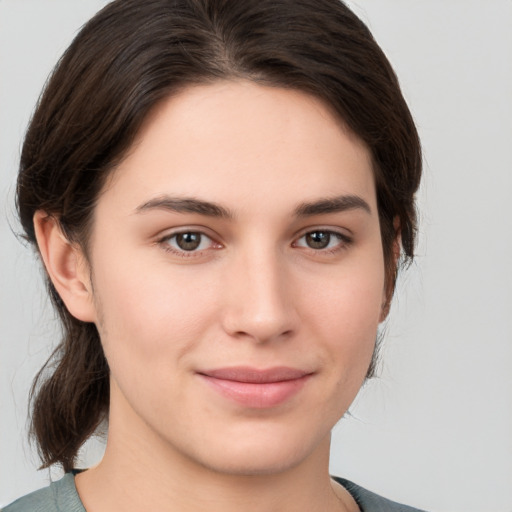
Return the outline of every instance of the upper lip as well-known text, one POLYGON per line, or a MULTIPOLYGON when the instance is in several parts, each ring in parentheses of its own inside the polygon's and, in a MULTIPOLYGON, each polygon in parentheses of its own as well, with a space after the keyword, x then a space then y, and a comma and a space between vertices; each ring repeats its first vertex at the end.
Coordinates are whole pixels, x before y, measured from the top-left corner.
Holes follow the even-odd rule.
POLYGON ((207 370, 198 372, 200 374, 209 377, 217 379, 248 383, 258 383, 262 384, 269 383, 287 381, 299 379, 312 373, 307 371, 290 367, 282 366, 265 369, 260 369, 244 366, 239 366, 235 367, 230 367, 207 370))

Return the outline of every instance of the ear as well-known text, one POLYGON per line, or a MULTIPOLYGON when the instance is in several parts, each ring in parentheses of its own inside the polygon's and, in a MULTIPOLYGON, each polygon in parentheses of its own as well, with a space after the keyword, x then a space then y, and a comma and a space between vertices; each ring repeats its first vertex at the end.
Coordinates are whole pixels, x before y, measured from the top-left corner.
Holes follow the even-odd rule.
POLYGON ((84 322, 95 322, 95 310, 90 279, 89 266, 83 252, 76 244, 72 244, 65 236, 57 219, 38 209, 33 218, 36 237, 40 253, 48 274, 55 288, 71 315, 84 322))
POLYGON ((398 216, 395 216, 393 223, 393 227, 394 233, 392 249, 392 266, 390 266, 390 270, 386 269, 386 283, 384 288, 382 309, 381 312, 380 322, 383 322, 388 316, 395 288, 398 272, 398 268, 401 252, 401 231, 400 220, 398 216))

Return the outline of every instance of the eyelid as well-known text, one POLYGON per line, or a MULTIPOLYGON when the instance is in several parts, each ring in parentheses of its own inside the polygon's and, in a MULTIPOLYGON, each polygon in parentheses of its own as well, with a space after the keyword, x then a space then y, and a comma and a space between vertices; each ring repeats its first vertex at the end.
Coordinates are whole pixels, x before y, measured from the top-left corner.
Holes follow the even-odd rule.
MULTIPOLYGON (((155 240, 155 244, 160 246, 164 250, 169 253, 181 258, 191 258, 205 256, 205 253, 214 250, 224 248, 224 243, 219 241, 219 236, 211 233, 211 230, 203 226, 182 226, 170 229, 157 236, 155 240), (167 242, 176 236, 185 233, 196 233, 210 240, 209 247, 204 249, 187 251, 183 249, 178 249, 174 248, 167 242)), ((293 238, 292 247, 299 248, 315 254, 322 254, 324 255, 333 254, 345 249, 353 243, 353 239, 352 235, 347 233, 348 229, 338 227, 326 226, 311 226, 301 229, 293 238), (316 249, 305 245, 298 245, 298 241, 307 235, 316 232, 324 232, 336 237, 340 242, 334 247, 320 248, 316 249)))
POLYGON ((161 247, 165 251, 181 258, 190 258, 204 256, 204 253, 210 250, 216 250, 222 248, 223 244, 217 240, 219 238, 211 234, 209 229, 201 226, 181 226, 178 228, 171 229, 156 237, 155 244, 161 247), (167 242, 180 234, 185 234, 187 233, 195 233, 210 240, 210 246, 205 249, 188 251, 174 248, 167 242))
POLYGON ((292 246, 311 251, 317 254, 331 254, 337 252, 346 248, 353 243, 353 238, 351 234, 347 234, 347 232, 341 228, 337 228, 322 226, 315 226, 306 228, 300 231, 294 239, 292 246), (336 247, 319 249, 312 248, 305 245, 298 245, 298 241, 310 234, 317 232, 325 232, 338 238, 339 242, 336 247))
POLYGON ((312 225, 299 229, 294 236, 294 240, 302 237, 309 233, 311 233, 319 231, 326 232, 337 235, 345 239, 350 240, 353 238, 353 234, 351 230, 342 227, 329 225, 312 225))

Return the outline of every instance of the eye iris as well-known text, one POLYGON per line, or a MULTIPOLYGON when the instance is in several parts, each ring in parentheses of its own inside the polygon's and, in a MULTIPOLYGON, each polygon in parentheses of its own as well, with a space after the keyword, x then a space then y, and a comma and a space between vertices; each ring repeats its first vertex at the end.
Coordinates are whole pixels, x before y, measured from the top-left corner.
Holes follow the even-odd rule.
POLYGON ((330 233, 322 231, 318 231, 314 232, 306 234, 306 241, 307 245, 311 248, 318 249, 324 249, 329 245, 330 241, 330 233))
POLYGON ((201 233, 188 232, 186 233, 181 233, 176 235, 176 243, 180 249, 187 251, 192 251, 198 248, 201 242, 201 233))

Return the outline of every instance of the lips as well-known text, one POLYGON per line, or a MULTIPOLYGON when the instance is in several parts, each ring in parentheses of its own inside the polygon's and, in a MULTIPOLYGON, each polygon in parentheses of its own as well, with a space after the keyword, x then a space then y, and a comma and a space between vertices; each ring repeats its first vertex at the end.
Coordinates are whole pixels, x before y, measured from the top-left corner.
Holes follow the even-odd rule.
POLYGON ((312 373, 299 369, 287 367, 277 367, 266 369, 259 369, 248 367, 230 367, 203 371, 198 373, 205 383, 224 398, 246 407, 259 409, 275 407, 292 399, 302 388, 312 373))

